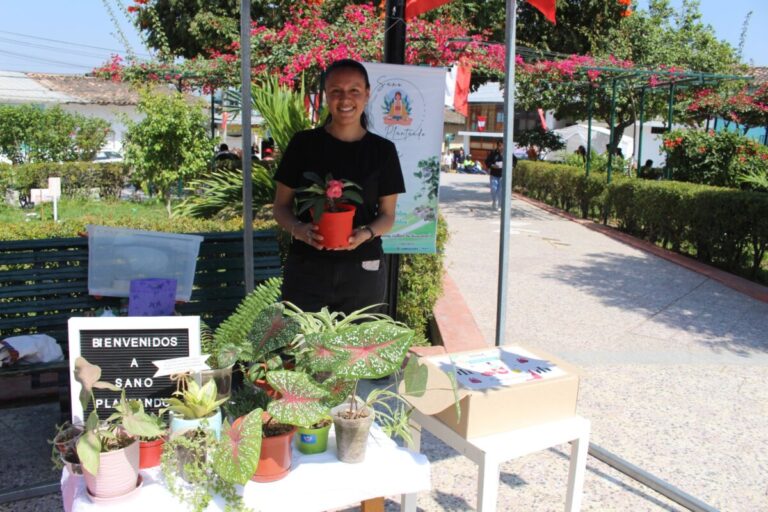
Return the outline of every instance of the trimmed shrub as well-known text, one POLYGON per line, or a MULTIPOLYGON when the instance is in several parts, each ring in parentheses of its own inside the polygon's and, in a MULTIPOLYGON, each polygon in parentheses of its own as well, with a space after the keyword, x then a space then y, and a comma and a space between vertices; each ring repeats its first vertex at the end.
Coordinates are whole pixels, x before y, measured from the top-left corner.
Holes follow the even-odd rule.
POLYGON ((616 175, 611 184, 606 184, 605 174, 595 173, 586 178, 583 170, 576 167, 538 162, 519 162, 512 178, 518 191, 549 204, 571 211, 578 207, 582 216, 606 222, 610 219, 621 230, 678 252, 691 255, 702 261, 735 273, 757 278, 765 260, 768 246, 768 194, 758 192, 672 181, 658 181, 631 179, 616 175))
POLYGON ((674 180, 718 186, 738 187, 743 175, 768 175, 768 148, 743 135, 727 131, 716 132, 712 131, 676 130, 664 135, 662 150, 666 153, 667 168, 674 180))
MULTIPOLYGON (((233 219, 225 221, 217 220, 205 220, 190 218, 173 218, 149 219, 138 217, 130 219, 108 220, 98 218, 84 217, 76 220, 63 220, 59 222, 47 221, 40 221, 8 224, 0 232, 0 240, 16 240, 75 237, 85 232, 87 224, 95 224, 134 229, 139 229, 164 232, 184 233, 242 231, 242 219, 233 219)), ((258 221, 254 221, 254 230, 277 229, 275 221, 258 221)))
POLYGON ((444 249, 448 238, 447 225, 443 217, 439 215, 437 234, 437 252, 433 254, 406 254, 401 257, 397 314, 397 319, 412 328, 416 331, 415 345, 429 345, 426 336, 429 322, 433 315, 433 308, 442 291, 444 249))
POLYGON ((122 163, 66 162, 61 163, 51 162, 44 162, 32 164, 6 165, 0 164, 0 190, 13 189, 27 196, 31 188, 48 188, 48 177, 62 177, 62 194, 69 197, 89 197, 91 189, 98 189, 100 197, 107 198, 118 198, 123 185, 128 181, 129 167, 122 163))

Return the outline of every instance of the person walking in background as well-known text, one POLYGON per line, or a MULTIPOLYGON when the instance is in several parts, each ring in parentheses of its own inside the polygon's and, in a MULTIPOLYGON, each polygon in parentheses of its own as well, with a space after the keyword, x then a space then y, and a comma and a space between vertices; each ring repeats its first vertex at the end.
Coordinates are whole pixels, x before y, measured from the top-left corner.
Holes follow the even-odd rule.
POLYGON ((485 161, 486 166, 490 174, 490 187, 492 204, 491 206, 493 210, 499 209, 501 189, 501 185, 503 162, 503 141, 497 141, 495 149, 491 151, 485 161))

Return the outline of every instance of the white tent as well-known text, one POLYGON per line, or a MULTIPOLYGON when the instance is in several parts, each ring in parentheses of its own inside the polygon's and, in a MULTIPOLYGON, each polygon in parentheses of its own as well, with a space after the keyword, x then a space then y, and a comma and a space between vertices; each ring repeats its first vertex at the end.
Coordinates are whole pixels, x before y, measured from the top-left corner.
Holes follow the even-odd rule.
MULTIPOLYGON (((562 160, 567 154, 571 154, 577 150, 580 145, 587 149, 588 129, 587 125, 578 124, 554 130, 563 140, 566 144, 566 149, 549 153, 544 156, 544 160, 562 160)), ((592 142, 590 148, 600 154, 605 153, 608 144, 610 139, 610 130, 607 128, 593 126, 591 136, 592 142)), ((625 158, 628 158, 633 155, 634 147, 634 138, 623 134, 619 146, 625 158)))

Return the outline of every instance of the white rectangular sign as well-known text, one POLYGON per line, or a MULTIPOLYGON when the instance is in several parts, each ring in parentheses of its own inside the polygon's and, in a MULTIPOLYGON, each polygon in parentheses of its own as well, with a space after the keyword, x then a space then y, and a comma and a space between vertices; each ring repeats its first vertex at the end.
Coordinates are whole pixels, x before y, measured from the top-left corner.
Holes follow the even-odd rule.
POLYGON ((390 233, 383 238, 383 246, 386 253, 434 253, 436 249, 437 215, 440 159, 443 136, 444 96, 446 69, 440 68, 372 63, 365 63, 371 86, 371 93, 366 110, 369 130, 393 142, 397 149, 405 181, 406 192, 398 197, 395 223, 390 233))

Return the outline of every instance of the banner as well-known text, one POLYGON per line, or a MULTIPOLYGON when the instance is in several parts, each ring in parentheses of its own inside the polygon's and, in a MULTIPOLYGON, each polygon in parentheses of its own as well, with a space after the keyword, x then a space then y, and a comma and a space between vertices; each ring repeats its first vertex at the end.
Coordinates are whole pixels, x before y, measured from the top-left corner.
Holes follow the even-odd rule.
POLYGON ((371 92, 366 111, 370 131, 388 139, 394 143, 397 149, 405 181, 406 192, 398 197, 395 224, 389 234, 383 237, 383 245, 385 253, 436 253, 437 214, 440 161, 443 133, 445 70, 441 68, 372 63, 365 63, 371 85, 371 92))

